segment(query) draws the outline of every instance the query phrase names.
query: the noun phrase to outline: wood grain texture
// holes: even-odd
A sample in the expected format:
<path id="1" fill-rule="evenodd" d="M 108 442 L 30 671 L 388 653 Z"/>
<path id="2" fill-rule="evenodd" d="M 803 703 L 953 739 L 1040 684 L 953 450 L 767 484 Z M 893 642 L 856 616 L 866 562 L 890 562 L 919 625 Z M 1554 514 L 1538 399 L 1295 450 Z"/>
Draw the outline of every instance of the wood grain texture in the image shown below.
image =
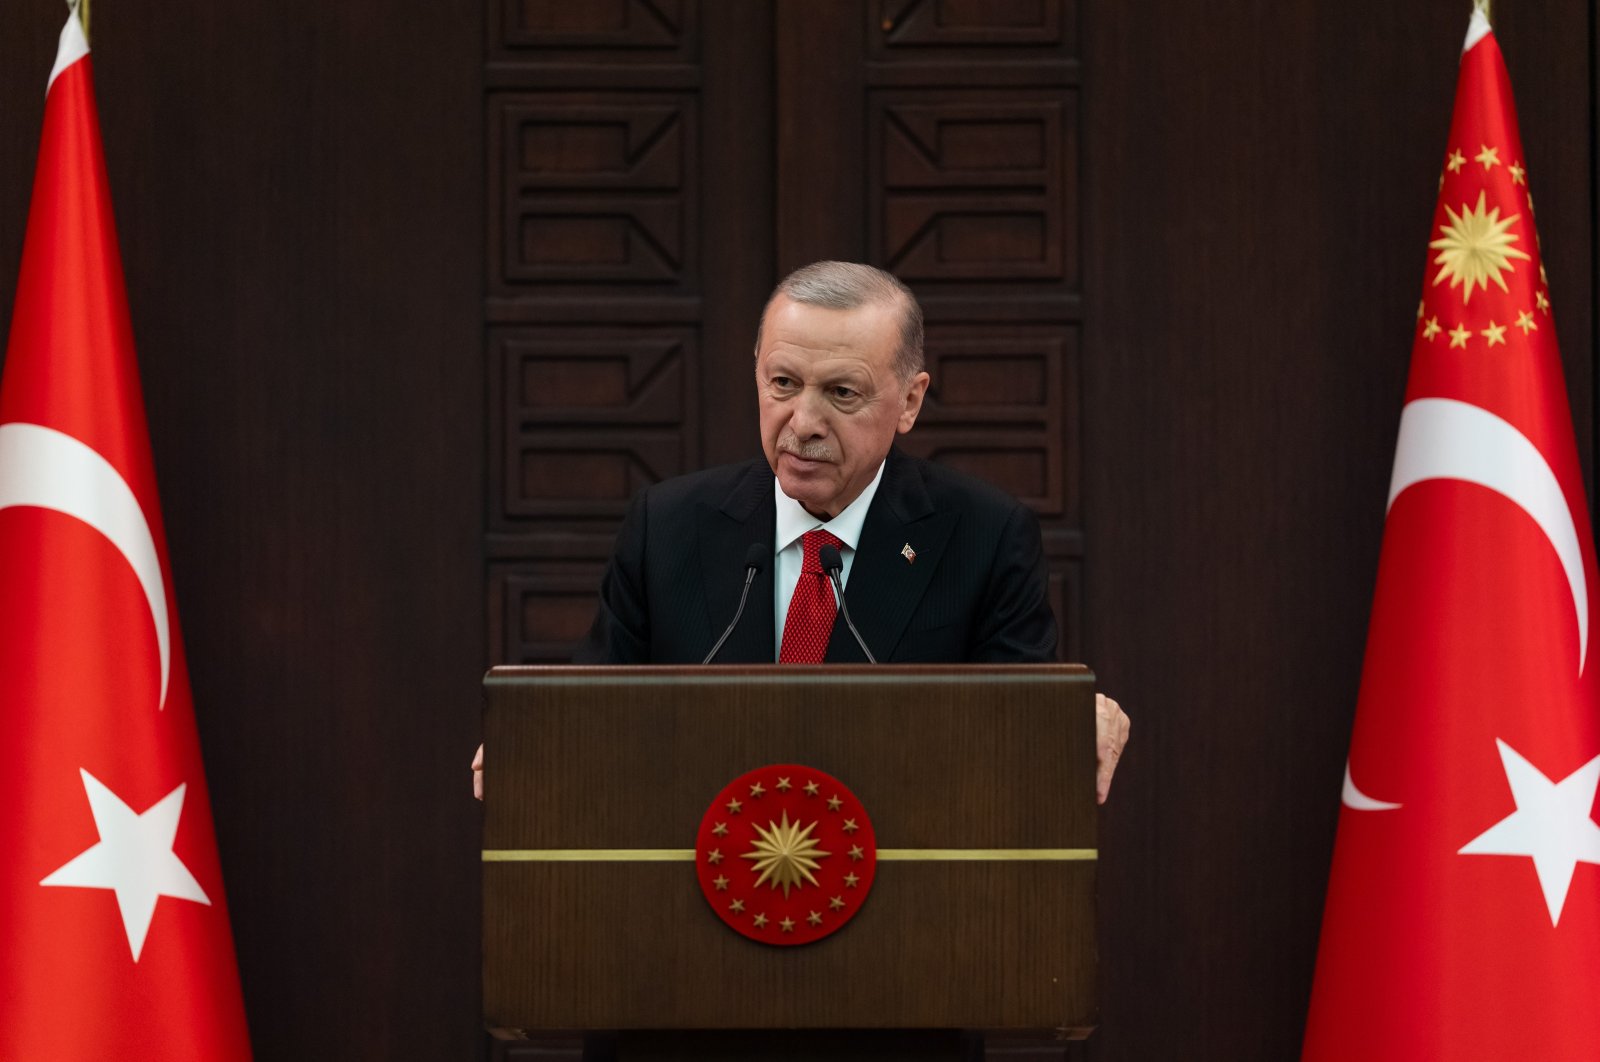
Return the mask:
<path id="1" fill-rule="evenodd" d="M 1079 666 L 1003 668 L 495 669 L 486 683 L 486 849 L 689 848 L 710 800 L 732 778 L 766 763 L 799 763 L 835 775 L 863 801 L 883 848 L 1094 848 L 1092 677 Z M 773 948 L 734 934 L 709 911 L 688 863 L 494 863 L 485 865 L 485 1010 L 490 1024 L 534 1028 L 1081 1028 L 1094 1023 L 1094 862 L 881 862 L 867 904 L 841 932 L 804 948 Z"/>

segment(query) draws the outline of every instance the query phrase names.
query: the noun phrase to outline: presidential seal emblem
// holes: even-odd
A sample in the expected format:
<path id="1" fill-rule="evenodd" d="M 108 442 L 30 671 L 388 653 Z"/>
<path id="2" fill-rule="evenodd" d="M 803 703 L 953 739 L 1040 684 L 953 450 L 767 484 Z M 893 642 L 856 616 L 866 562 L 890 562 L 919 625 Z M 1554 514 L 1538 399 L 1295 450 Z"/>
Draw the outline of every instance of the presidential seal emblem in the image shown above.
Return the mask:
<path id="1" fill-rule="evenodd" d="M 841 782 L 823 771 L 793 764 L 761 767 L 734 779 L 714 798 L 702 821 L 696 840 L 695 861 L 700 888 L 713 911 L 729 926 L 752 940 L 777 946 L 812 943 L 837 931 L 857 913 L 871 888 L 876 866 L 876 845 L 872 825 L 860 801 Z"/>

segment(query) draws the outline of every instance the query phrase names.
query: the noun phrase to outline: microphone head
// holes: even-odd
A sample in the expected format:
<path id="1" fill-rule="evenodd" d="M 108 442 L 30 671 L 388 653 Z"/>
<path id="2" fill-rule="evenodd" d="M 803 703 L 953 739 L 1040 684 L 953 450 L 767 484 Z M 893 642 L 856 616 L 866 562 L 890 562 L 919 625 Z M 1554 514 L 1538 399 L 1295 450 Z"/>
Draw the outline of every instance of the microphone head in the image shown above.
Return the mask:
<path id="1" fill-rule="evenodd" d="M 842 571 L 842 560 L 839 549 L 830 544 L 821 546 L 818 555 L 822 569 L 826 572 L 831 573 Z"/>
<path id="2" fill-rule="evenodd" d="M 745 557 L 744 565 L 745 569 L 754 569 L 759 573 L 765 569 L 770 552 L 768 547 L 762 543 L 753 543 L 748 547 Z"/>

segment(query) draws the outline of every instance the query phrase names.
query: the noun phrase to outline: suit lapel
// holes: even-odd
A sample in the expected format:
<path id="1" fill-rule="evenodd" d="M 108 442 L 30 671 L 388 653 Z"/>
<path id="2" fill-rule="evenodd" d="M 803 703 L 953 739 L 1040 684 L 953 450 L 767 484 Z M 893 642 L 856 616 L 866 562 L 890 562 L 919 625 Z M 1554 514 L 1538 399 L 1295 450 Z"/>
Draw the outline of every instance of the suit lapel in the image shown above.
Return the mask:
<path id="1" fill-rule="evenodd" d="M 753 580 L 743 615 L 718 654 L 715 663 L 771 663 L 775 658 L 773 631 L 773 565 L 771 551 L 776 528 L 771 471 L 762 459 L 751 463 L 728 496 L 717 504 L 701 503 L 698 514 L 700 562 L 706 597 L 709 628 L 704 645 L 707 652 L 734 616 L 744 584 L 745 570 L 742 563 L 751 544 L 760 543 L 768 548 L 766 564 Z"/>
<path id="2" fill-rule="evenodd" d="M 889 660 L 939 564 L 959 514 L 935 510 L 916 464 L 892 448 L 880 487 L 867 513 L 846 586 L 845 600 L 862 638 L 880 661 Z M 865 662 L 865 657 L 841 616 L 833 627 L 825 662 Z M 908 561 L 901 551 L 906 544 L 914 547 L 915 562 Z"/>

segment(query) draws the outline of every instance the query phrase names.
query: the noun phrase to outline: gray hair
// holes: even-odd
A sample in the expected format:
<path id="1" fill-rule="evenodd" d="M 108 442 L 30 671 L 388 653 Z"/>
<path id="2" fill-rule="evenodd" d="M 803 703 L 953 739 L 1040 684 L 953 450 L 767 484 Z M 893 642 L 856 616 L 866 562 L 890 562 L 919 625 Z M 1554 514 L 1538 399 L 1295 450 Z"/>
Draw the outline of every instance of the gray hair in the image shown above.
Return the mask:
<path id="1" fill-rule="evenodd" d="M 829 260 L 816 262 L 793 271 L 777 284 L 763 310 L 756 338 L 756 349 L 759 354 L 766 311 L 777 296 L 784 295 L 797 303 L 839 310 L 852 310 L 868 304 L 897 301 L 901 304 L 900 341 L 891 365 L 901 381 L 907 381 L 924 369 L 924 327 L 922 311 L 910 289 L 891 273 L 865 264 Z"/>

